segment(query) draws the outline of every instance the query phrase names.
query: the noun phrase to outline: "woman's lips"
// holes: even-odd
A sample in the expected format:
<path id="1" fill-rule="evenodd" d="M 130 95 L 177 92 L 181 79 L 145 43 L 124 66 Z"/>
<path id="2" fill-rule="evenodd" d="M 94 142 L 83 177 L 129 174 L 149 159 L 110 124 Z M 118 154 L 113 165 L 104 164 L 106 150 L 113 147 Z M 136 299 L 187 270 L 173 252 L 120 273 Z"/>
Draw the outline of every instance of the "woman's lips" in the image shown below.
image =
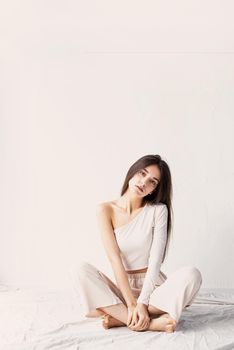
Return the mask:
<path id="1" fill-rule="evenodd" d="M 140 187 L 136 185 L 137 189 L 138 188 L 142 193 L 143 191 Z"/>

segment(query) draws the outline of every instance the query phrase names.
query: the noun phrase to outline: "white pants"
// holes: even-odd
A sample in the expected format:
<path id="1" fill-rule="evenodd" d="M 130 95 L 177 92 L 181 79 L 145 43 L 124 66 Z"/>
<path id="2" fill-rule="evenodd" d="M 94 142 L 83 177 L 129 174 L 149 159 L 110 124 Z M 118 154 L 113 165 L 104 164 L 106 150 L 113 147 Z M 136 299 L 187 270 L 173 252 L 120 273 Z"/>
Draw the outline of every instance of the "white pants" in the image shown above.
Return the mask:
<path id="1" fill-rule="evenodd" d="M 166 276 L 161 271 L 157 281 L 156 280 L 155 288 L 150 297 L 149 304 L 167 313 L 178 322 L 183 309 L 191 304 L 199 290 L 202 283 L 202 277 L 200 272 L 196 267 L 190 266 L 185 266 Z M 99 317 L 102 313 L 96 308 L 114 305 L 121 303 L 127 305 L 120 290 L 106 275 L 91 264 L 84 261 L 70 268 L 70 275 L 72 279 L 75 291 L 78 293 L 84 312 L 85 317 Z M 142 288 L 146 272 L 141 273 L 127 274 L 129 282 L 133 294 L 137 300 Z"/>

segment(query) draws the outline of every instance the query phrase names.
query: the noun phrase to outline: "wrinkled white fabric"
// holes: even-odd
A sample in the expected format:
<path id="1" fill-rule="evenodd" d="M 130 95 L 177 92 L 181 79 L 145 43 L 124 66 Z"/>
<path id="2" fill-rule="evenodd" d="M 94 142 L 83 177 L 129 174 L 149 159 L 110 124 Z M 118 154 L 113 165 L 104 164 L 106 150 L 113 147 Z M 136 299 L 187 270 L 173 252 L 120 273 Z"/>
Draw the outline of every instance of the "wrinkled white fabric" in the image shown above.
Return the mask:
<path id="1" fill-rule="evenodd" d="M 62 291 L 37 288 L 23 288 L 11 289 L 5 288 L 0 293 L 0 349 L 7 350 L 83 350 L 117 350 L 121 349 L 138 350 L 146 349 L 150 350 L 161 349 L 173 350 L 177 349 L 182 350 L 229 350 L 234 349 L 234 290 L 201 290 L 191 306 L 184 309 L 183 313 L 174 333 L 168 334 L 153 331 L 135 332 L 126 327 L 119 327 L 107 330 L 102 328 L 102 318 L 86 318 L 82 315 L 77 294 L 70 290 Z"/>

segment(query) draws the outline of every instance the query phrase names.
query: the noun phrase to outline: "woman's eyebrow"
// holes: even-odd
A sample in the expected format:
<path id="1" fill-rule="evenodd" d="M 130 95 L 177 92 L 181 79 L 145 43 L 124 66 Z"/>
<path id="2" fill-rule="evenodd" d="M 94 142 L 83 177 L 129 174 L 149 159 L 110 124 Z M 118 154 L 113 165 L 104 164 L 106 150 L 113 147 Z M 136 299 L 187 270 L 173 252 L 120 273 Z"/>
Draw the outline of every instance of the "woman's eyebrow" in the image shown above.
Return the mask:
<path id="1" fill-rule="evenodd" d="M 159 179 L 158 179 L 155 177 L 152 178 L 156 180 L 159 182 L 160 182 Z M 147 169 L 145 168 L 142 169 L 147 172 L 148 173 L 149 173 Z"/>

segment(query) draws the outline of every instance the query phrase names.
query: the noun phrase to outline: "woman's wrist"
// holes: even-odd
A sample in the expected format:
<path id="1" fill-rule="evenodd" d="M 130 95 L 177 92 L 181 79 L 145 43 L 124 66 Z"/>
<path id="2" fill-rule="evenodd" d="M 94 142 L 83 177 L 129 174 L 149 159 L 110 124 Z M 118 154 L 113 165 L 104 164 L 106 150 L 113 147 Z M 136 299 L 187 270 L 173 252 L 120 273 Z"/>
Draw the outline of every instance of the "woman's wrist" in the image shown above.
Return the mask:
<path id="1" fill-rule="evenodd" d="M 148 308 L 148 305 L 147 305 L 143 303 L 139 303 L 138 301 L 137 305 L 142 306 L 146 308 Z"/>
<path id="2" fill-rule="evenodd" d="M 127 303 L 127 307 L 136 307 L 137 305 L 137 301 L 135 300 L 136 301 L 131 301 Z"/>

